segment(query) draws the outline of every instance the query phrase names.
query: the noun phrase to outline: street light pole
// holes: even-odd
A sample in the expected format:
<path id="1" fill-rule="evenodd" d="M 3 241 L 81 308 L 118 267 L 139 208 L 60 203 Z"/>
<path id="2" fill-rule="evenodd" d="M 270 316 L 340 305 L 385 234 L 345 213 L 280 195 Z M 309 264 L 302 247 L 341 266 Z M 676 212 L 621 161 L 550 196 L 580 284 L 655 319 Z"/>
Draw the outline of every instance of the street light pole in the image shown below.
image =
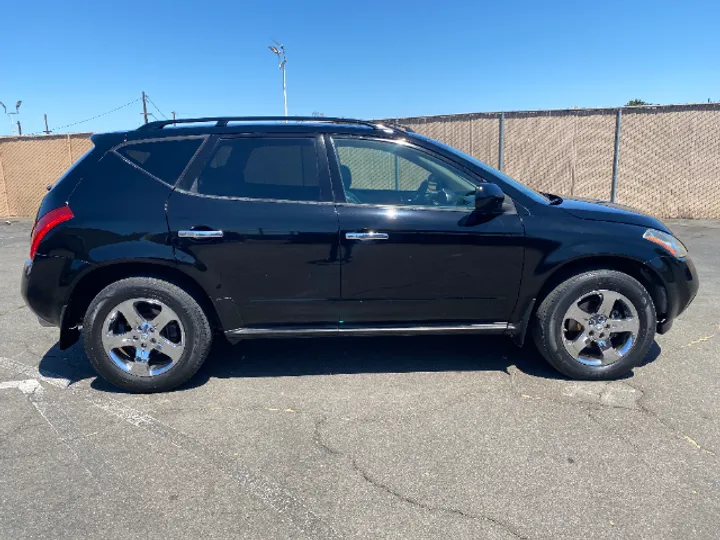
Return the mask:
<path id="1" fill-rule="evenodd" d="M 283 45 L 278 42 L 273 40 L 276 46 L 270 46 L 268 47 L 273 53 L 277 55 L 279 64 L 279 68 L 282 72 L 283 84 L 284 112 L 285 116 L 288 116 L 287 94 L 286 77 L 286 62 L 287 62 L 285 49 Z"/>
<path id="2" fill-rule="evenodd" d="M 17 115 L 19 115 L 19 109 L 22 103 L 22 100 L 18 100 L 15 106 L 15 112 L 8 112 L 6 107 L 4 103 L 0 102 L 0 106 L 2 106 L 11 123 L 11 133 L 15 132 L 15 127 L 17 123 L 18 134 L 21 135 L 21 129 L 19 121 L 17 121 Z M 13 115 L 16 115 L 14 120 Z"/>

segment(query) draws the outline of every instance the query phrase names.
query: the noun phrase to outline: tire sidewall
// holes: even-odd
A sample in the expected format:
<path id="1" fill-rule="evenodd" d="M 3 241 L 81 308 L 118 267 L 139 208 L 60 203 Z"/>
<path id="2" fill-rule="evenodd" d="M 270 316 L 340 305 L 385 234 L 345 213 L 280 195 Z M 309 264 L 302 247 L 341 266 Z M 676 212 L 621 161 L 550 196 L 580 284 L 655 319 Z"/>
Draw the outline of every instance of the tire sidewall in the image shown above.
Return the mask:
<path id="1" fill-rule="evenodd" d="M 601 379 L 614 378 L 627 372 L 643 361 L 654 339 L 656 322 L 655 310 L 652 299 L 642 285 L 632 278 L 617 272 L 589 273 L 571 285 L 554 306 L 546 321 L 544 332 L 549 350 L 553 356 L 558 368 L 564 373 L 577 378 L 594 378 Z M 629 352 L 618 361 L 612 364 L 601 366 L 590 366 L 582 364 L 568 353 L 563 343 L 563 331 L 564 315 L 573 303 L 589 292 L 603 289 L 618 292 L 628 298 L 637 312 L 639 321 L 639 329 L 636 340 Z"/>
<path id="2" fill-rule="evenodd" d="M 85 321 L 89 324 L 84 325 L 86 349 L 89 359 L 98 372 L 111 383 L 127 390 L 139 392 L 150 392 L 173 388 L 186 380 L 200 367 L 192 365 L 200 347 L 199 330 L 197 322 L 190 316 L 186 299 L 181 300 L 166 290 L 148 285 L 144 285 L 127 280 L 110 285 L 97 296 L 89 308 Z M 103 328 L 106 317 L 123 301 L 144 298 L 161 301 L 169 307 L 178 315 L 185 334 L 185 349 L 180 358 L 172 368 L 164 373 L 150 377 L 142 377 L 128 373 L 117 366 L 105 351 L 102 341 Z M 203 354 L 200 364 L 204 358 Z"/>

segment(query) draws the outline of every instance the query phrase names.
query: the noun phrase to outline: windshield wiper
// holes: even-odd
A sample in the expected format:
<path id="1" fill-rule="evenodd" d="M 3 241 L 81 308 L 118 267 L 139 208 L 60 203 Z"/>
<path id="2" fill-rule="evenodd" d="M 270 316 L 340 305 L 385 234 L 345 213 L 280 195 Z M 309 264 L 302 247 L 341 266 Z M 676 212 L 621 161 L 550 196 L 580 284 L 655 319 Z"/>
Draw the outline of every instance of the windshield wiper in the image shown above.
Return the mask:
<path id="1" fill-rule="evenodd" d="M 551 205 L 557 205 L 562 203 L 563 199 L 559 196 L 554 194 L 543 192 L 541 192 L 541 195 L 545 196 L 549 200 Z"/>

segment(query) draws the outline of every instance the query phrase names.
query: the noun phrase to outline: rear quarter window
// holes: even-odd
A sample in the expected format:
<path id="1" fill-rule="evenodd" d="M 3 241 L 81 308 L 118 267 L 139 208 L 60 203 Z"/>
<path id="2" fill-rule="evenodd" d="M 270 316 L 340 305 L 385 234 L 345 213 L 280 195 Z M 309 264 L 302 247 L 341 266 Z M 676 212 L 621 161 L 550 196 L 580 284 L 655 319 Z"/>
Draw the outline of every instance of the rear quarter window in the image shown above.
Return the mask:
<path id="1" fill-rule="evenodd" d="M 199 148 L 204 139 L 200 138 L 193 139 L 177 139 L 153 141 L 146 141 L 124 145 L 115 151 L 124 158 L 144 171 L 170 185 L 174 185 Z"/>

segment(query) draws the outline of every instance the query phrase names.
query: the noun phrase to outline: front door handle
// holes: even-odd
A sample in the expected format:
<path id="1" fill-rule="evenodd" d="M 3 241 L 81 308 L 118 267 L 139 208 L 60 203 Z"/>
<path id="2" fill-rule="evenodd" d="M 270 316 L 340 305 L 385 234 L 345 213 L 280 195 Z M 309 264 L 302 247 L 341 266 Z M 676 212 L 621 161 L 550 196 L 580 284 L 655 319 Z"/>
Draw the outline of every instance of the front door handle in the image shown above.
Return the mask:
<path id="1" fill-rule="evenodd" d="M 347 232 L 344 237 L 349 240 L 358 240 L 362 241 L 375 240 L 387 240 L 390 236 L 386 233 L 385 233 L 370 231 L 372 232 Z"/>
<path id="2" fill-rule="evenodd" d="M 178 237 L 183 238 L 201 239 L 214 238 L 223 238 L 223 230 L 179 230 L 178 233 Z"/>

